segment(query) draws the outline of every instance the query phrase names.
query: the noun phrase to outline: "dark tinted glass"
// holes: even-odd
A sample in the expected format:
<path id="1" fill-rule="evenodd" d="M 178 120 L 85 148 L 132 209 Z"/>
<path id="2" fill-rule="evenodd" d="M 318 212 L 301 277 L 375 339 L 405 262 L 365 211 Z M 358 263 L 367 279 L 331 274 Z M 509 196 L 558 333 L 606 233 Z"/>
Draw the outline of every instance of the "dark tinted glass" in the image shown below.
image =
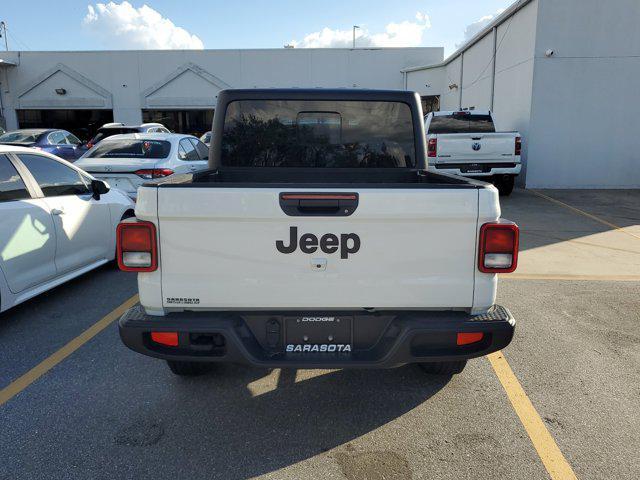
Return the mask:
<path id="1" fill-rule="evenodd" d="M 43 156 L 28 154 L 19 154 L 18 156 L 29 170 L 39 185 L 45 197 L 88 194 L 90 191 L 77 171 L 59 162 Z"/>
<path id="2" fill-rule="evenodd" d="M 42 136 L 43 132 L 42 130 L 18 130 L 16 131 L 8 132 L 0 136 L 0 142 L 31 143 L 36 142 Z"/>
<path id="3" fill-rule="evenodd" d="M 492 133 L 496 131 L 490 115 L 478 115 L 463 113 L 456 113 L 451 115 L 435 116 L 432 119 L 427 133 L 432 134 L 463 133 Z"/>
<path id="4" fill-rule="evenodd" d="M 190 140 L 195 147 L 198 154 L 198 159 L 203 160 L 207 160 L 209 151 L 208 147 L 203 143 L 202 142 L 192 138 Z"/>
<path id="5" fill-rule="evenodd" d="M 0 202 L 31 198 L 22 179 L 13 165 L 5 155 L 0 155 Z"/>
<path id="6" fill-rule="evenodd" d="M 155 159 L 166 158 L 169 154 L 171 149 L 171 145 L 168 141 L 152 140 L 122 139 L 124 140 L 112 140 L 100 143 L 93 151 L 87 155 L 91 158 L 105 158 L 114 157 L 137 158 Z"/>
<path id="7" fill-rule="evenodd" d="M 104 128 L 98 129 L 97 133 L 92 139 L 89 143 L 95 144 L 102 140 L 111 136 L 119 134 L 138 133 L 139 129 L 135 128 L 119 127 L 112 128 Z"/>
<path id="8" fill-rule="evenodd" d="M 227 109 L 223 136 L 221 164 L 225 166 L 246 167 L 307 167 L 348 168 L 415 167 L 414 133 L 411 110 L 407 104 L 396 102 L 353 101 L 257 100 L 242 100 L 230 103 Z"/>
<path id="9" fill-rule="evenodd" d="M 74 135 L 68 132 L 65 132 L 65 136 L 66 140 L 67 143 L 73 145 L 77 145 L 81 143 L 79 139 Z"/>
<path id="10" fill-rule="evenodd" d="M 182 160 L 191 161 L 195 160 L 199 160 L 198 154 L 196 150 L 194 145 L 192 144 L 190 140 L 185 138 L 185 139 L 180 140 L 179 145 L 179 158 Z"/>

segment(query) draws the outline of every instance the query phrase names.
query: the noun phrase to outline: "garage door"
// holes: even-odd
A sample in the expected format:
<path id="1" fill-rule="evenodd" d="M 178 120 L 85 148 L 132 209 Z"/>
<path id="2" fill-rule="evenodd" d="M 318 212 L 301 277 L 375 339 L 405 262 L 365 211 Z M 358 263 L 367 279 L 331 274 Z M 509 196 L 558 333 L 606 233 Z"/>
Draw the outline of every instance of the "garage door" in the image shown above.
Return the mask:
<path id="1" fill-rule="evenodd" d="M 180 133 L 191 134 L 199 137 L 204 133 L 211 130 L 214 111 L 213 109 L 168 110 L 150 110 L 143 110 L 143 122 L 157 122 L 161 123 L 173 132 Z"/>
<path id="2" fill-rule="evenodd" d="M 81 109 L 51 110 L 23 109 L 25 110 L 17 110 L 18 124 L 20 128 L 50 128 L 63 129 L 71 132 L 80 139 L 86 141 L 93 137 L 97 129 L 105 123 L 113 122 L 113 111 L 104 109 L 98 110 Z"/>

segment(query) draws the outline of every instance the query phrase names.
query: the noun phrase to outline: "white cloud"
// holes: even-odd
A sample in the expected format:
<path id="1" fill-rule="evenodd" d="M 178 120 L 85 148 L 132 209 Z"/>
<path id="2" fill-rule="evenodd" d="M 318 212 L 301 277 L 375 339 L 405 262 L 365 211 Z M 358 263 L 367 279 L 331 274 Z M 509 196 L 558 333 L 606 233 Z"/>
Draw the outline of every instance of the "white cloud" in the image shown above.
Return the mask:
<path id="1" fill-rule="evenodd" d="M 386 25 L 384 32 L 376 33 L 371 33 L 364 26 L 356 31 L 356 47 L 409 47 L 421 45 L 424 32 L 431 27 L 430 17 L 426 14 L 418 12 L 415 17 L 415 21 L 405 21 L 398 23 L 393 22 Z M 352 30 L 342 30 L 326 27 L 319 31 L 307 35 L 300 41 L 294 40 L 288 43 L 298 48 L 348 48 L 352 46 Z"/>
<path id="2" fill-rule="evenodd" d="M 139 8 L 135 8 L 128 1 L 124 1 L 120 4 L 113 2 L 88 5 L 88 11 L 82 22 L 84 28 L 101 39 L 106 46 L 112 48 L 137 49 L 203 49 L 204 45 L 200 38 L 177 26 L 169 19 L 164 17 L 158 12 L 145 4 Z"/>
<path id="3" fill-rule="evenodd" d="M 456 44 L 456 48 L 460 47 L 474 36 L 490 23 L 494 19 L 506 10 L 502 8 L 497 10 L 495 14 L 492 14 L 481 17 L 480 19 L 466 26 L 464 33 L 464 38 L 462 42 Z"/>

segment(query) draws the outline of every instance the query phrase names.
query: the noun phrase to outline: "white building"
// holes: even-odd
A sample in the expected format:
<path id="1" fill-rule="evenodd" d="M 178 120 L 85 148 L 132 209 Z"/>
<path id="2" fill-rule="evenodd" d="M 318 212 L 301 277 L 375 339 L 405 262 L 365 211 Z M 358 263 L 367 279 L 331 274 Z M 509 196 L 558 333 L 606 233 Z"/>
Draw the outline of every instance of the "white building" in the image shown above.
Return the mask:
<path id="1" fill-rule="evenodd" d="M 289 87 L 404 88 L 421 92 L 424 107 L 445 110 L 464 108 L 491 109 L 495 114 L 499 130 L 519 130 L 523 135 L 523 159 L 525 166 L 519 184 L 535 188 L 640 188 L 640 121 L 636 120 L 640 107 L 640 0 L 519 0 L 445 61 L 442 48 L 360 49 L 295 49 L 163 51 L 42 52 L 0 52 L 0 123 L 9 129 L 31 126 L 66 127 L 81 137 L 107 120 L 133 124 L 148 121 L 161 121 L 173 130 L 197 133 L 209 128 L 217 92 L 222 88 Z"/>
<path id="2" fill-rule="evenodd" d="M 520 181 L 533 188 L 640 188 L 640 121 L 637 117 L 640 107 L 640 0 L 519 0 L 441 64 L 404 68 L 405 87 L 425 95 L 440 95 L 440 110 L 466 108 L 491 109 L 496 117 L 499 129 L 520 131 L 523 135 L 523 154 L 526 170 Z"/>
<path id="3" fill-rule="evenodd" d="M 160 121 L 173 130 L 198 134 L 210 129 L 217 93 L 226 88 L 281 87 L 345 87 L 403 89 L 401 69 L 421 63 L 437 63 L 443 60 L 444 48 L 395 48 L 391 49 L 263 49 L 259 50 L 141 51 L 7 52 L 0 52 L 0 116 L 8 129 L 42 126 L 68 129 L 85 139 L 90 132 L 82 131 L 113 121 L 136 124 L 146 121 Z"/>

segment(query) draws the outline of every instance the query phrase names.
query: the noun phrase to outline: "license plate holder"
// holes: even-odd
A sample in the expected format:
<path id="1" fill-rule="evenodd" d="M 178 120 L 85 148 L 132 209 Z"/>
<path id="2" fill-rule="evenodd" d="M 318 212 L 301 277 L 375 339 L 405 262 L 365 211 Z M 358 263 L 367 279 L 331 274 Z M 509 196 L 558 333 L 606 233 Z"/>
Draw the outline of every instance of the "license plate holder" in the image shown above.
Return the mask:
<path id="1" fill-rule="evenodd" d="M 353 331 L 352 333 L 353 318 L 349 316 L 333 315 L 305 315 L 307 316 L 285 317 L 285 341 L 287 353 L 316 353 L 320 354 L 333 353 L 344 353 L 352 351 Z"/>
<path id="2" fill-rule="evenodd" d="M 465 165 L 461 167 L 461 171 L 464 173 L 479 173 L 484 172 L 486 167 L 482 165 L 475 163 L 470 163 L 472 164 Z"/>

